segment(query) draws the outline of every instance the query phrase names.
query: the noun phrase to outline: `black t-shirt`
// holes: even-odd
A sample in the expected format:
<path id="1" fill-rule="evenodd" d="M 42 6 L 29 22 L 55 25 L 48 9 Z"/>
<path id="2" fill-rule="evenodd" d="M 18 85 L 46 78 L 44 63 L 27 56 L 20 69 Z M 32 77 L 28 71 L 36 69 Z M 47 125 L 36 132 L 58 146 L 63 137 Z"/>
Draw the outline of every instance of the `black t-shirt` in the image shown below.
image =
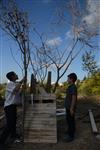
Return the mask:
<path id="1" fill-rule="evenodd" d="M 76 100 L 77 98 L 77 88 L 75 84 L 71 84 L 73 85 L 70 85 L 66 91 L 65 105 L 65 108 L 70 109 L 71 104 L 72 100 L 72 95 L 76 95 Z M 76 103 L 75 106 L 76 108 Z"/>

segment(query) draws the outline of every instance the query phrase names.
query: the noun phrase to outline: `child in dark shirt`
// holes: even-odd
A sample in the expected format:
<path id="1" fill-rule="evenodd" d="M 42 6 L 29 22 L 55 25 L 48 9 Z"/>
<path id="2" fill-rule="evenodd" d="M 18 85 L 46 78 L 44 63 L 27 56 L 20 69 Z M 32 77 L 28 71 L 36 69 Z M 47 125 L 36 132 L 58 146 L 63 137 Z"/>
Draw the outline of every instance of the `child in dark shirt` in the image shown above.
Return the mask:
<path id="1" fill-rule="evenodd" d="M 68 75 L 68 83 L 69 85 L 67 90 L 66 91 L 65 107 L 66 109 L 66 117 L 68 128 L 68 136 L 66 140 L 68 142 L 70 142 L 74 140 L 75 130 L 75 113 L 77 98 L 77 88 L 75 84 L 75 82 L 77 79 L 77 75 L 74 73 L 72 73 Z"/>

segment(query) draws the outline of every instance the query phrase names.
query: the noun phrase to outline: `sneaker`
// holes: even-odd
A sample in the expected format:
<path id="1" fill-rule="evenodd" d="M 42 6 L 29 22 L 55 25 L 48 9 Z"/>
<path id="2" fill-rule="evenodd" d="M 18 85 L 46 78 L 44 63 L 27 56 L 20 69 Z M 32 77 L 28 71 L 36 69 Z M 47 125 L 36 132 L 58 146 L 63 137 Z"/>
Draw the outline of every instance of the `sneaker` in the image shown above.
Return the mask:
<path id="1" fill-rule="evenodd" d="M 0 144 L 0 150 L 7 150 L 7 145 L 3 144 Z"/>
<path id="2" fill-rule="evenodd" d="M 21 143 L 21 140 L 17 138 L 14 140 L 14 143 Z"/>
<path id="3" fill-rule="evenodd" d="M 68 137 L 67 139 L 66 137 L 66 142 L 72 142 L 74 139 L 74 137 Z"/>

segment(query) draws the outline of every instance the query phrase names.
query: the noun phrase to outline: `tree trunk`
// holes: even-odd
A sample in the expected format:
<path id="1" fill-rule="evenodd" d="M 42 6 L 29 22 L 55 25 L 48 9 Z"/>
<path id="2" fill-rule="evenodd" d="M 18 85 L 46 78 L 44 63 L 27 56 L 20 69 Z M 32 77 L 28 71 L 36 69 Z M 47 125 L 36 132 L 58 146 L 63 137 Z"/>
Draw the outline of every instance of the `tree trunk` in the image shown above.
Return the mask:
<path id="1" fill-rule="evenodd" d="M 47 82 L 46 89 L 47 93 L 51 93 L 51 71 L 49 71 L 48 74 Z"/>

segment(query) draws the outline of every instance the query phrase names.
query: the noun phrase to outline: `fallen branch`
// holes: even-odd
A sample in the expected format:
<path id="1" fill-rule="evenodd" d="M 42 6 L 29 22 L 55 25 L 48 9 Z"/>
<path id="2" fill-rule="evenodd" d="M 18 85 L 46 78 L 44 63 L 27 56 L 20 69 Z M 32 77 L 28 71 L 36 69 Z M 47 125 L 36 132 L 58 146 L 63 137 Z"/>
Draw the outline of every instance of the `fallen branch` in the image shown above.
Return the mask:
<path id="1" fill-rule="evenodd" d="M 97 134 L 98 132 L 96 124 L 94 118 L 91 108 L 89 111 L 88 109 L 90 119 L 92 130 L 94 134 Z"/>
<path id="2" fill-rule="evenodd" d="M 1 121 L 5 116 L 6 115 L 1 115 L 0 118 Z"/>

